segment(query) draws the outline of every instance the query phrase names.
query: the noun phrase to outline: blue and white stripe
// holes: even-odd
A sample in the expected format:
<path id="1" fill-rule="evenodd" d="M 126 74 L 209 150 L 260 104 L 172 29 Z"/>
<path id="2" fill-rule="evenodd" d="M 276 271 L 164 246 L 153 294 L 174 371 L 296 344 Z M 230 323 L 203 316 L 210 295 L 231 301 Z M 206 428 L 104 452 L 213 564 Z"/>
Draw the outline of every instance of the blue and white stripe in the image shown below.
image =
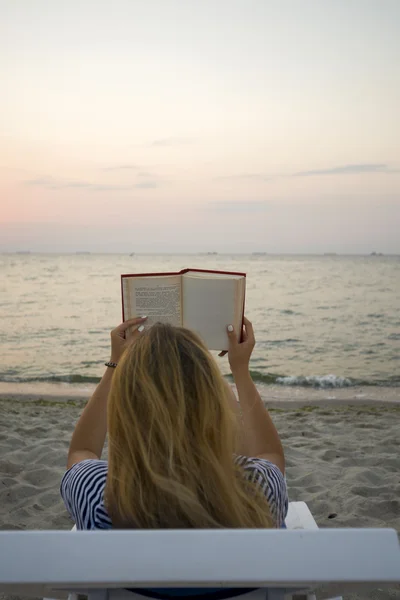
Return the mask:
<path id="1" fill-rule="evenodd" d="M 77 529 L 87 530 L 100 529 L 110 529 L 112 526 L 111 520 L 107 513 L 104 503 L 104 493 L 106 482 L 108 467 L 107 462 L 102 460 L 87 459 L 72 466 L 64 475 L 61 482 L 60 492 L 66 507 L 70 515 L 75 522 Z"/>
<path id="2" fill-rule="evenodd" d="M 243 468 L 248 480 L 260 486 L 263 493 L 266 497 L 271 511 L 272 516 L 278 527 L 282 527 L 288 511 L 288 496 L 286 482 L 282 473 L 277 466 L 265 459 L 257 458 L 251 458 L 243 456 L 237 456 L 235 462 Z"/>
<path id="3" fill-rule="evenodd" d="M 72 466 L 63 476 L 60 489 L 65 505 L 71 517 L 75 521 L 77 529 L 83 530 L 104 529 L 112 529 L 112 523 L 104 504 L 104 495 L 108 466 L 107 461 L 87 459 Z M 287 514 L 288 506 L 288 497 L 285 479 L 277 466 L 264 459 L 235 456 L 235 462 L 243 468 L 248 480 L 260 486 L 267 499 L 273 517 L 277 527 L 281 527 Z"/>

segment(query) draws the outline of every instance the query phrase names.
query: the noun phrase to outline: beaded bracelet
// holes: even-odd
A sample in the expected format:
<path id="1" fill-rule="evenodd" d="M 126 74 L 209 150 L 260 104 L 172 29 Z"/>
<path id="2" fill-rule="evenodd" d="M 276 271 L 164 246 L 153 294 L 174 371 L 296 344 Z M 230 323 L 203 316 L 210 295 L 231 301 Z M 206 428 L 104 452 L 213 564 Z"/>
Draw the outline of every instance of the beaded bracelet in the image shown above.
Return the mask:
<path id="1" fill-rule="evenodd" d="M 117 367 L 117 363 L 109 361 L 105 363 L 105 366 L 113 368 L 116 368 Z"/>

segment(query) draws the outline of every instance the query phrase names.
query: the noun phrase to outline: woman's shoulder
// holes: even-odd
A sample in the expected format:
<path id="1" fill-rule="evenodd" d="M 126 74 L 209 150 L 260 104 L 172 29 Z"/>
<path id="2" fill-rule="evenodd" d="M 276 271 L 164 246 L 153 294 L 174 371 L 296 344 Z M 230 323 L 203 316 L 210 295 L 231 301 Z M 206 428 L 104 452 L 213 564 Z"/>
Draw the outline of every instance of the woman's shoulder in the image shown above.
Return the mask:
<path id="1" fill-rule="evenodd" d="M 249 479 L 262 484 L 264 479 L 267 483 L 270 480 L 274 481 L 279 484 L 286 481 L 280 469 L 274 464 L 267 459 L 255 457 L 250 457 L 242 455 L 236 455 L 234 458 L 236 464 L 243 469 Z"/>
<path id="2" fill-rule="evenodd" d="M 235 455 L 234 458 L 235 463 L 242 467 L 246 470 L 259 470 L 265 472 L 279 472 L 283 476 L 280 470 L 275 464 L 268 460 L 263 458 L 246 456 L 242 455 Z"/>
<path id="3" fill-rule="evenodd" d="M 60 490 L 62 495 L 66 490 L 73 491 L 71 490 L 81 491 L 83 484 L 87 490 L 88 485 L 89 486 L 103 479 L 105 480 L 107 476 L 108 466 L 105 460 L 86 459 L 75 464 L 66 471 L 62 478 Z"/>
<path id="4" fill-rule="evenodd" d="M 280 469 L 274 464 L 266 459 L 255 457 L 249 457 L 237 454 L 234 458 L 236 464 L 243 469 L 246 479 L 260 487 L 270 506 L 271 511 L 279 526 L 283 523 L 287 513 L 288 507 L 288 498 L 286 482 L 285 478 Z"/>
<path id="5" fill-rule="evenodd" d="M 104 492 L 106 483 L 108 468 L 107 462 L 103 460 L 88 459 L 77 463 L 67 470 L 63 477 L 61 482 L 60 491 L 66 507 L 72 518 L 75 522 L 78 529 L 88 529 L 107 528 L 111 527 L 111 521 L 108 516 L 104 504 Z"/>
<path id="6" fill-rule="evenodd" d="M 88 474 L 93 473 L 106 472 L 107 474 L 108 466 L 107 461 L 98 459 L 86 459 L 76 463 L 67 470 L 64 475 L 63 479 L 74 473 L 75 474 L 80 473 L 84 473 Z"/>

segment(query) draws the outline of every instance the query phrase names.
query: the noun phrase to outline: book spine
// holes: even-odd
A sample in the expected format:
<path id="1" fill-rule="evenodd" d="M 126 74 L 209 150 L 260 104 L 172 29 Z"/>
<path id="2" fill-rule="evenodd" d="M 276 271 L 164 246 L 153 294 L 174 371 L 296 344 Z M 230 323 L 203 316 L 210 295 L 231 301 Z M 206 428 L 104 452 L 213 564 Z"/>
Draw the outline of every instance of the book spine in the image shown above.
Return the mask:
<path id="1" fill-rule="evenodd" d="M 125 299 L 128 294 L 129 294 L 128 287 L 128 283 L 124 277 L 125 276 L 121 276 L 121 290 L 122 310 L 122 320 L 124 323 L 125 319 Z"/>
<path id="2" fill-rule="evenodd" d="M 185 274 L 192 271 L 194 272 L 209 273 L 220 274 L 237 276 L 246 277 L 246 273 L 217 270 L 198 269 L 194 268 L 186 268 L 188 269 L 184 269 L 179 273 L 184 274 Z"/>

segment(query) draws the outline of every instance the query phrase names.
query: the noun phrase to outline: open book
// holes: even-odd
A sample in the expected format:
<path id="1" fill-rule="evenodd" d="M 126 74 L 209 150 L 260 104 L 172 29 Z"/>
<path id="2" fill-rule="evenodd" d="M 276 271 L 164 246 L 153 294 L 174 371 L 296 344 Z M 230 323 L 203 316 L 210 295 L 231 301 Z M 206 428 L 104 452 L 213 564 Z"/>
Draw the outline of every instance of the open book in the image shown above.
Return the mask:
<path id="1" fill-rule="evenodd" d="M 228 350 L 228 341 L 226 329 L 228 324 L 233 324 L 237 333 L 241 334 L 244 309 L 246 275 L 242 273 L 223 272 L 194 269 L 185 269 L 178 273 L 136 274 L 121 274 L 123 314 L 123 321 L 134 317 L 146 315 L 148 319 L 145 324 L 146 328 L 157 322 L 169 323 L 176 326 L 182 326 L 197 332 L 209 349 L 216 350 Z"/>

